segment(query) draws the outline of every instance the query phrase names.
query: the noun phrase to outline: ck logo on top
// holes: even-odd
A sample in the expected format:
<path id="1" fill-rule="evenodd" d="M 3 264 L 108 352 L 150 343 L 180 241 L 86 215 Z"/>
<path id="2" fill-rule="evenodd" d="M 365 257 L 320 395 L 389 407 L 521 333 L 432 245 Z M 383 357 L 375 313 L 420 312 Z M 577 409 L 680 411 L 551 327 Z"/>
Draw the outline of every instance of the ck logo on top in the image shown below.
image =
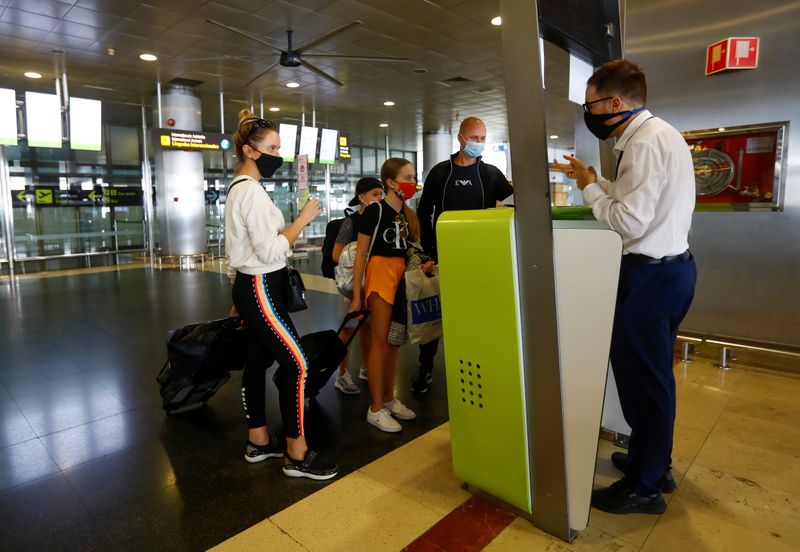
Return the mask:
<path id="1" fill-rule="evenodd" d="M 408 228 L 408 224 L 405 218 L 401 215 L 397 215 L 394 220 L 392 226 L 384 231 L 382 235 L 384 241 L 395 249 L 407 249 Z"/>

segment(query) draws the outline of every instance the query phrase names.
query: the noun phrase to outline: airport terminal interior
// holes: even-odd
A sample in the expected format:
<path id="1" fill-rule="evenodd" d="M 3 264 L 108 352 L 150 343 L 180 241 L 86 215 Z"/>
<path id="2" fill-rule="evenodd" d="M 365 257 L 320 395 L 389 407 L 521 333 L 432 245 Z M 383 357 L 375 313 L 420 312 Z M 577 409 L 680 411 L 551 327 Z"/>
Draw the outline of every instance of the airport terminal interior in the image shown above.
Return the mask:
<path id="1" fill-rule="evenodd" d="M 749 3 L 634 0 L 579 2 L 492 0 L 0 0 L 0 550 L 551 551 L 794 551 L 800 549 L 800 272 L 800 109 L 795 99 L 800 76 L 789 70 L 800 51 L 800 4 L 789 0 Z M 401 157 L 414 164 L 419 191 L 407 204 L 415 210 L 430 169 L 459 150 L 459 122 L 477 116 L 486 126 L 483 162 L 496 166 L 514 187 L 514 202 L 440 225 L 440 254 L 458 274 L 441 262 L 440 343 L 426 392 L 411 391 L 419 365 L 417 344 L 400 346 L 394 395 L 417 414 L 396 433 L 381 432 L 364 418 L 371 401 L 357 339 L 352 342 L 349 371 L 359 393 L 344 394 L 330 381 L 303 405 L 309 446 L 339 465 L 338 477 L 325 481 L 285 477 L 279 457 L 248 464 L 243 457 L 247 435 L 240 370 L 198 403 L 171 410 L 157 378 L 163 373 L 171 330 L 229 316 L 232 300 L 225 241 L 225 202 L 238 162 L 232 142 L 241 109 L 278 125 L 283 165 L 261 184 L 287 222 L 295 221 L 306 198 L 318 198 L 322 210 L 296 241 L 290 262 L 303 278 L 308 309 L 291 314 L 300 335 L 337 328 L 347 307 L 334 279 L 322 275 L 327 224 L 343 217 L 360 178 L 377 177 L 388 158 Z M 688 243 L 699 267 L 696 294 L 673 351 L 677 402 L 672 466 L 676 487 L 663 514 L 613 514 L 589 507 L 590 492 L 621 479 L 610 455 L 627 450 L 629 431 L 607 360 L 621 249 L 617 235 L 595 219 L 574 179 L 544 163 L 573 153 L 608 175 L 615 174 L 613 143 L 595 140 L 584 124 L 585 81 L 605 62 L 623 57 L 639 63 L 648 79 L 648 109 L 683 133 L 693 158 L 697 196 Z M 273 366 L 266 374 L 266 413 L 271 435 L 284 435 Z M 544 247 L 548 279 L 530 277 L 523 265 L 530 247 Z M 505 236 L 491 243 L 458 244 L 483 224 Z M 565 267 L 579 267 L 587 276 L 576 281 Z"/>

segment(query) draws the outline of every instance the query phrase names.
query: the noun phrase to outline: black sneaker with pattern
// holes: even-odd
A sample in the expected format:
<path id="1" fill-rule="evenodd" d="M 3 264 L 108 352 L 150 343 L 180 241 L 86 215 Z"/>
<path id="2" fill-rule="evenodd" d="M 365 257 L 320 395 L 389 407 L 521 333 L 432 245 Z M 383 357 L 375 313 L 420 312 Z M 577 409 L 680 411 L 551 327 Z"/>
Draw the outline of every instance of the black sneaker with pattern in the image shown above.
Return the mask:
<path id="1" fill-rule="evenodd" d="M 411 388 L 413 393 L 426 393 L 429 389 L 432 382 L 432 370 L 420 367 L 417 373 L 412 380 Z"/>
<path id="2" fill-rule="evenodd" d="M 335 477 L 338 473 L 339 467 L 334 463 L 321 458 L 316 452 L 308 449 L 305 459 L 301 461 L 293 458 L 287 453 L 284 458 L 283 473 L 289 477 L 304 477 L 316 480 L 326 480 Z"/>
<path id="3" fill-rule="evenodd" d="M 269 442 L 265 445 L 257 445 L 248 440 L 246 445 L 245 460 L 249 463 L 255 463 L 260 462 L 269 458 L 280 458 L 284 456 L 284 447 L 280 444 L 278 444 L 277 440 L 271 437 Z"/>

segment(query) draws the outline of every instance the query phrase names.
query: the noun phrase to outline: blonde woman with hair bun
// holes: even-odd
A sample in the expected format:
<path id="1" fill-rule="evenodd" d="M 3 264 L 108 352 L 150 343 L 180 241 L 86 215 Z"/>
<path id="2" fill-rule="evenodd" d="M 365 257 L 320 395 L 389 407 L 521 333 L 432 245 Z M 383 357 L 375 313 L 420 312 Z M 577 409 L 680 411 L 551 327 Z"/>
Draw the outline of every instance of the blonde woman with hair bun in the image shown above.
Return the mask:
<path id="1" fill-rule="evenodd" d="M 247 362 L 242 379 L 242 397 L 248 428 L 245 461 L 253 463 L 272 458 L 284 457 L 283 473 L 290 477 L 304 477 L 316 480 L 330 479 L 338 474 L 338 466 L 309 449 L 306 443 L 304 421 L 304 387 L 308 363 L 287 307 L 288 293 L 287 259 L 292 255 L 292 246 L 304 228 L 318 216 L 321 210 L 319 201 L 314 198 L 308 200 L 293 223 L 287 226 L 281 211 L 272 201 L 260 182 L 263 178 L 270 178 L 281 165 L 279 132 L 275 123 L 257 117 L 246 108 L 239 113 L 239 124 L 233 139 L 239 169 L 228 190 L 225 208 L 225 237 L 229 268 L 236 271 L 232 294 L 235 313 L 241 316 L 247 336 Z M 276 360 L 279 365 L 275 380 L 279 393 L 280 410 L 286 437 L 285 447 L 270 435 L 266 424 L 265 407 L 265 370 Z"/>

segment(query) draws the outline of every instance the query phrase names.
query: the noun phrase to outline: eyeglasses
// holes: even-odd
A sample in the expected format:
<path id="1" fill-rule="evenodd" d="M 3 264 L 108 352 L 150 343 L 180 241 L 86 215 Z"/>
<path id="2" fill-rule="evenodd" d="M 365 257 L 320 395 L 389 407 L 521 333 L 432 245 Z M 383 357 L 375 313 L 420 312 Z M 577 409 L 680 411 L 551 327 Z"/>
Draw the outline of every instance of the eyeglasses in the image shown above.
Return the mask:
<path id="1" fill-rule="evenodd" d="M 600 99 L 589 102 L 583 103 L 582 105 L 584 112 L 589 113 L 591 113 L 590 106 L 593 104 L 600 102 L 609 100 L 615 98 L 613 97 L 606 97 Z"/>
<path id="2" fill-rule="evenodd" d="M 267 129 L 277 131 L 277 127 L 272 121 L 259 118 L 255 119 L 254 123 L 248 133 L 244 142 L 249 144 L 250 139 L 257 129 Z"/>

